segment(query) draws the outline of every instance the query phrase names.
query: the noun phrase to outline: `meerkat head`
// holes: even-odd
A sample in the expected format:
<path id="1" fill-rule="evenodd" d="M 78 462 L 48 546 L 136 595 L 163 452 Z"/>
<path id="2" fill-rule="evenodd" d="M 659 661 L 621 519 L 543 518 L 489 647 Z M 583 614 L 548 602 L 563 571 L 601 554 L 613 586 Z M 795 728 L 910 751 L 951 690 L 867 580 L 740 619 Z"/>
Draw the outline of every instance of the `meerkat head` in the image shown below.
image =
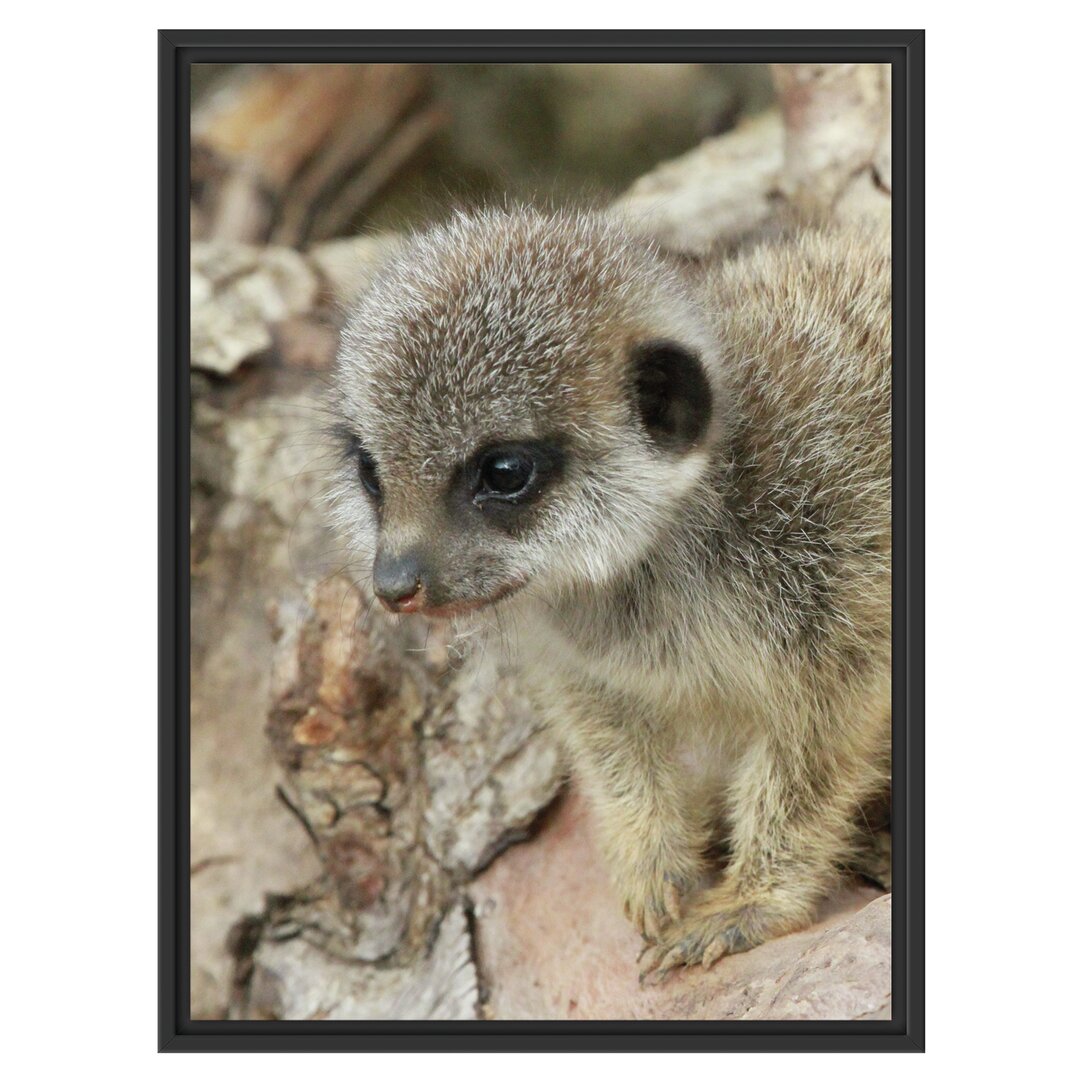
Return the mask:
<path id="1" fill-rule="evenodd" d="M 337 373 L 338 428 L 346 447 L 334 494 L 339 524 L 373 560 L 374 591 L 390 610 L 454 617 L 522 591 L 544 595 L 604 586 L 657 542 L 685 494 L 701 478 L 719 414 L 716 346 L 679 270 L 650 246 L 601 216 L 491 210 L 458 217 L 407 242 L 350 314 L 343 335 Z"/>

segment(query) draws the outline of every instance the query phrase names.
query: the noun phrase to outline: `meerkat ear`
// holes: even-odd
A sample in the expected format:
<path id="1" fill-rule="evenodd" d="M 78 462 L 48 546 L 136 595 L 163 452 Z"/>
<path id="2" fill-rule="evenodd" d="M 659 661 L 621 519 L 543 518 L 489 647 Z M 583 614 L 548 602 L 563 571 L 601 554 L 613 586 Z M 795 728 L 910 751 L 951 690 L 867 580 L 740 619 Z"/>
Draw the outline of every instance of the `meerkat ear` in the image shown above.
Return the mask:
<path id="1" fill-rule="evenodd" d="M 659 340 L 639 344 L 632 349 L 634 388 L 639 416 L 650 439 L 664 450 L 680 453 L 688 451 L 705 435 L 712 413 L 712 392 L 699 357 L 694 350 L 671 340 Z"/>

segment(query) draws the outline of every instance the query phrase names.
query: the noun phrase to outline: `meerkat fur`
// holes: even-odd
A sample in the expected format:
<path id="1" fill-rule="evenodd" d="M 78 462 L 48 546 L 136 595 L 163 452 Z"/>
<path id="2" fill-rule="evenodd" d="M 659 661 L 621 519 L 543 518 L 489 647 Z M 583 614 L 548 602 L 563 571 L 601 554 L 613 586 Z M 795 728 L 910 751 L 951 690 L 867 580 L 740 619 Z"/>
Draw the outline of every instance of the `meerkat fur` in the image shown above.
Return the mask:
<path id="1" fill-rule="evenodd" d="M 346 445 L 333 499 L 337 524 L 373 563 L 375 589 L 389 606 L 488 627 L 558 735 L 593 809 L 600 842 L 624 910 L 648 942 L 641 973 L 655 980 L 677 965 L 705 964 L 806 925 L 858 843 L 859 810 L 887 787 L 890 761 L 891 565 L 891 270 L 887 230 L 870 225 L 795 229 L 732 255 L 686 266 L 606 216 L 519 208 L 464 213 L 406 242 L 351 313 L 343 334 L 336 381 L 337 428 Z M 708 854 L 724 842 L 728 861 L 718 880 Z"/>

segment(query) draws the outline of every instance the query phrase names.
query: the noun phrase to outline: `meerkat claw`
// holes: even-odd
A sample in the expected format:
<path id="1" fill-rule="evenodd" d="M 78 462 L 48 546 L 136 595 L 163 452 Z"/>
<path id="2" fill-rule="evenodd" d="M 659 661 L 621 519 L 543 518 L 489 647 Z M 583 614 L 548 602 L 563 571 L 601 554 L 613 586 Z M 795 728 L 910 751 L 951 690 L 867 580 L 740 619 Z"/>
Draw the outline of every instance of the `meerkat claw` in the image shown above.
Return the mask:
<path id="1" fill-rule="evenodd" d="M 665 907 L 669 917 L 673 921 L 678 921 L 682 918 L 681 905 L 681 895 L 675 883 L 669 879 L 666 879 L 663 888 L 663 899 Z"/>
<path id="2" fill-rule="evenodd" d="M 650 908 L 646 908 L 644 915 L 644 936 L 651 941 L 656 941 L 660 938 L 663 925 L 661 916 Z"/>
<path id="3" fill-rule="evenodd" d="M 660 961 L 664 955 L 664 951 L 661 947 L 654 945 L 649 945 L 639 957 L 639 986 L 654 985 L 653 976 Z"/>
<path id="4" fill-rule="evenodd" d="M 728 951 L 726 943 L 722 938 L 714 942 L 706 948 L 701 960 L 701 966 L 706 970 L 712 968 Z"/>
<path id="5" fill-rule="evenodd" d="M 653 950 L 655 956 L 647 956 L 643 962 L 639 975 L 639 986 L 652 986 L 661 984 L 667 979 L 673 970 L 686 964 L 680 947 L 656 946 Z"/>

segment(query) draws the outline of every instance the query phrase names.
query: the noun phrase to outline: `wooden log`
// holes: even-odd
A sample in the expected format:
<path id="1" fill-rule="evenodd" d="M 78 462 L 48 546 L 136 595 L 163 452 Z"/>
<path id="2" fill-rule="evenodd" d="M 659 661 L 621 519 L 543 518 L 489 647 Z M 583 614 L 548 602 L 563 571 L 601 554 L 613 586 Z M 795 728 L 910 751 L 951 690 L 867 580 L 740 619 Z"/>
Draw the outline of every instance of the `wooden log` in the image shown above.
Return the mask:
<path id="1" fill-rule="evenodd" d="M 465 884 L 511 842 L 521 839 L 558 790 L 562 776 L 558 753 L 514 683 L 478 658 L 455 664 L 447 632 L 385 617 L 346 574 L 335 575 L 314 585 L 298 609 L 276 608 L 274 616 L 278 640 L 268 735 L 284 777 L 278 794 L 313 842 L 324 870 L 319 879 L 294 895 L 269 897 L 262 913 L 238 924 L 231 946 L 237 961 L 230 1012 L 233 1017 L 343 1015 L 336 985 L 345 975 L 327 978 L 337 960 L 352 969 L 348 1006 L 352 1016 L 392 1016 L 395 1001 L 406 1018 L 474 1018 L 478 1006 L 477 981 L 463 905 Z"/>
<path id="2" fill-rule="evenodd" d="M 891 184 L 891 67 L 883 64 L 772 64 L 773 77 L 783 117 L 784 152 L 778 190 L 799 213 L 814 215 L 846 214 L 865 210 L 868 204 L 887 205 Z M 867 198 L 877 191 L 879 199 Z"/>
<path id="3" fill-rule="evenodd" d="M 716 248 L 739 243 L 776 223 L 802 217 L 848 219 L 864 216 L 888 216 L 891 211 L 891 85 L 889 65 L 874 64 L 804 65 L 772 65 L 778 106 L 741 122 L 729 133 L 705 140 L 698 147 L 643 176 L 615 203 L 613 209 L 644 235 L 681 254 L 700 256 Z"/>

